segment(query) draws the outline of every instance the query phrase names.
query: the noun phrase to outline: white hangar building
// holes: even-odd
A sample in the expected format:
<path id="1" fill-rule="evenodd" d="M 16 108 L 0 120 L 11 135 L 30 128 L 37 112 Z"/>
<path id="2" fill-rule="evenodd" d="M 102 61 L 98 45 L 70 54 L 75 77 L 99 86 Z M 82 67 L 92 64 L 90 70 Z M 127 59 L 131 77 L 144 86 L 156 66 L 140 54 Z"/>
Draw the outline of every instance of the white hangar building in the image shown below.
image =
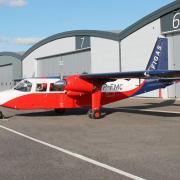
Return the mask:
<path id="1" fill-rule="evenodd" d="M 23 77 L 50 76 L 58 76 L 62 71 L 64 75 L 68 75 L 76 73 L 101 73 L 106 72 L 129 71 L 144 70 L 146 66 L 158 36 L 162 35 L 168 38 L 168 43 L 169 69 L 180 69 L 180 49 L 179 51 L 180 43 L 180 1 L 176 1 L 167 5 L 152 13 L 120 32 L 111 32 L 88 30 L 83 30 L 64 32 L 49 37 L 39 42 L 26 51 L 22 57 Z M 161 96 L 165 98 L 180 98 L 180 85 L 176 84 L 171 87 L 165 89 L 160 92 L 158 90 L 142 96 L 157 97 Z"/>
<path id="2" fill-rule="evenodd" d="M 6 90 L 12 88 L 17 80 L 22 78 L 22 60 L 21 62 L 22 57 L 22 53 L 6 52 L 0 52 L 0 91 Z"/>

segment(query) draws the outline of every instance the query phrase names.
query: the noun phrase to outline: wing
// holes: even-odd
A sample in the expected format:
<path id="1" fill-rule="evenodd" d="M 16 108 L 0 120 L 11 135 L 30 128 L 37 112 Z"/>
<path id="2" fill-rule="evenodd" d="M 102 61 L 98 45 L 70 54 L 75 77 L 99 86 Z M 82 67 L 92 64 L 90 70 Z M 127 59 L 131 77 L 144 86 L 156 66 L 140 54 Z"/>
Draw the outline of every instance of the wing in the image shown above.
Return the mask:
<path id="1" fill-rule="evenodd" d="M 80 78 L 87 80 L 99 80 L 106 81 L 120 79 L 129 79 L 133 78 L 146 79 L 151 79 L 156 78 L 154 79 L 169 78 L 176 78 L 180 79 L 180 70 L 157 70 L 153 71 L 138 71 L 120 72 L 106 73 L 88 74 L 82 74 L 81 73 Z"/>

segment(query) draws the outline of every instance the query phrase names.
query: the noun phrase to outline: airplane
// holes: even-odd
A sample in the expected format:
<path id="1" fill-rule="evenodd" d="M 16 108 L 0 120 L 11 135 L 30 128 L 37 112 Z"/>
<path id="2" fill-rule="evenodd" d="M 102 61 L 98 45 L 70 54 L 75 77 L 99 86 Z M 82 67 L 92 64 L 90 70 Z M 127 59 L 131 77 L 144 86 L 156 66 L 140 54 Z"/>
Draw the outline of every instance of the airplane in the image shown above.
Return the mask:
<path id="1" fill-rule="evenodd" d="M 141 94 L 172 85 L 175 82 L 180 80 L 180 70 L 168 70 L 168 45 L 167 38 L 163 37 L 158 37 L 145 71 L 140 71 L 118 72 L 89 74 L 87 73 L 71 75 L 63 78 L 58 77 L 54 78 L 28 78 L 21 81 L 12 89 L 0 92 L 0 106 L 21 110 L 44 109 L 53 109 L 60 114 L 64 114 L 66 108 L 80 108 L 89 107 L 88 116 L 93 119 L 98 119 L 102 117 L 101 109 L 104 105 L 118 101 Z M 1 112 L 1 118 L 3 118 L 3 114 Z"/>

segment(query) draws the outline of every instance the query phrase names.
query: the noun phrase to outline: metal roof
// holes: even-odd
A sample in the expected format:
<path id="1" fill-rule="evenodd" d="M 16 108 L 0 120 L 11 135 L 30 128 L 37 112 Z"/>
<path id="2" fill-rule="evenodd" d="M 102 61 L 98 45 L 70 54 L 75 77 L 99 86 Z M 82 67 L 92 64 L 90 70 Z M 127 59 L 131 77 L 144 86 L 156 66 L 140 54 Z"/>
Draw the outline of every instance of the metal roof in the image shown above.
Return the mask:
<path id="1" fill-rule="evenodd" d="M 43 45 L 58 39 L 69 37 L 78 36 L 86 36 L 84 35 L 88 36 L 99 37 L 107 39 L 116 40 L 114 41 L 119 41 L 119 34 L 117 33 L 109 32 L 105 31 L 93 30 L 76 30 L 72 31 L 69 31 L 61 33 L 56 34 L 44 39 L 44 40 L 41 41 L 37 43 L 28 50 L 27 50 L 23 56 L 23 60 L 26 57 L 32 52 L 36 49 Z"/>
<path id="2" fill-rule="evenodd" d="M 119 40 L 121 40 L 128 36 L 139 29 L 152 22 L 167 14 L 180 8 L 180 1 L 178 0 L 176 1 L 175 1 L 161 8 L 146 16 L 141 19 L 135 23 L 125 29 L 121 32 L 119 34 Z"/>
<path id="3" fill-rule="evenodd" d="M 0 56 L 10 56 L 15 58 L 19 60 L 22 60 L 22 55 L 18 53 L 12 52 L 0 52 Z"/>
<path id="4" fill-rule="evenodd" d="M 112 40 L 119 41 L 120 41 L 134 32 L 148 24 L 165 15 L 180 8 L 180 1 L 175 1 L 163 7 L 144 17 L 135 23 L 120 32 L 116 31 L 112 32 L 95 30 L 79 30 L 69 31 L 61 33 L 56 34 L 42 40 L 34 45 L 28 50 L 26 51 L 22 57 L 22 59 L 23 59 L 29 55 L 32 52 L 41 46 L 55 40 L 68 37 L 77 36 L 82 36 L 86 35 L 87 36 L 98 37 Z"/>

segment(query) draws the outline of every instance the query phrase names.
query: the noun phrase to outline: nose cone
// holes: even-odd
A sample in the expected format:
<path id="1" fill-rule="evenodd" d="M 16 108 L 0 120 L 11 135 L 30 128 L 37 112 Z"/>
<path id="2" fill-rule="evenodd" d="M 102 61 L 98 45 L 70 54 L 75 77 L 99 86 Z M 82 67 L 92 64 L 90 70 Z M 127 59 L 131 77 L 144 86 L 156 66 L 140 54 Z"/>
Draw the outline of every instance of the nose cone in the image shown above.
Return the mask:
<path id="1" fill-rule="evenodd" d="M 17 93 L 13 90 L 8 90 L 0 92 L 0 106 L 1 106 L 12 108 L 16 108 L 12 106 L 15 106 L 10 104 L 12 103 L 10 103 L 10 102 L 17 97 Z"/>

